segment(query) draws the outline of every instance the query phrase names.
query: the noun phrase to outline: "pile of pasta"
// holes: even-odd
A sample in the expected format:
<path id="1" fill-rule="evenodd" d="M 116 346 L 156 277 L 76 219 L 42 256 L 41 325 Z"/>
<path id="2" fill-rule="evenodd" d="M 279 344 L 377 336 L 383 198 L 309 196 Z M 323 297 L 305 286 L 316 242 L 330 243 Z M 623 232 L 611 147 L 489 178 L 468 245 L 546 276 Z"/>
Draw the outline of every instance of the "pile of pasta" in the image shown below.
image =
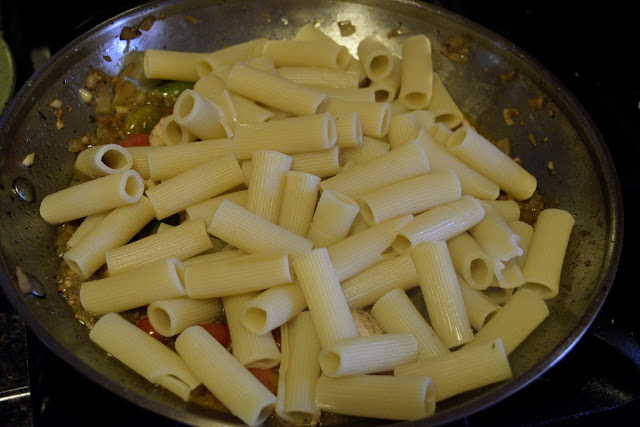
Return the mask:
<path id="1" fill-rule="evenodd" d="M 197 385 L 203 384 L 237 417 L 250 426 L 261 423 L 274 412 L 286 423 L 301 424 L 317 421 L 323 412 L 398 420 L 415 420 L 433 415 L 437 402 L 472 389 L 512 378 L 508 356 L 549 314 L 545 300 L 557 295 L 563 261 L 574 221 L 573 215 L 556 207 L 542 210 L 534 226 L 521 221 L 518 202 L 533 196 L 537 179 L 466 122 L 432 65 L 431 41 L 424 35 L 406 36 L 399 56 L 376 34 L 360 41 L 357 57 L 312 25 L 304 26 L 292 40 L 252 40 L 207 54 L 147 49 L 143 58 L 146 78 L 195 82 L 178 97 L 172 114 L 159 122 L 164 145 L 124 148 L 116 144 L 97 145 L 80 153 L 75 167 L 93 179 L 47 196 L 41 203 L 41 216 L 52 225 L 84 217 L 63 257 L 74 272 L 86 280 L 106 264 L 108 277 L 84 282 L 80 291 L 82 306 L 101 317 L 89 333 L 92 340 L 127 366 L 186 400 Z M 175 352 L 121 317 L 121 312 L 145 305 L 152 326 L 162 335 L 176 337 Z M 199 325 L 224 316 L 231 334 L 232 350 L 227 350 Z M 279 368 L 277 396 L 250 373 L 247 367 Z M 176 226 L 164 224 L 156 234 L 130 241 L 154 218 L 160 221 L 181 212 L 186 220 Z M 430 320 L 421 314 L 406 292 L 420 287 Z M 360 327 L 356 314 L 366 309 L 382 333 Z M 281 328 L 280 350 L 271 332 Z"/>

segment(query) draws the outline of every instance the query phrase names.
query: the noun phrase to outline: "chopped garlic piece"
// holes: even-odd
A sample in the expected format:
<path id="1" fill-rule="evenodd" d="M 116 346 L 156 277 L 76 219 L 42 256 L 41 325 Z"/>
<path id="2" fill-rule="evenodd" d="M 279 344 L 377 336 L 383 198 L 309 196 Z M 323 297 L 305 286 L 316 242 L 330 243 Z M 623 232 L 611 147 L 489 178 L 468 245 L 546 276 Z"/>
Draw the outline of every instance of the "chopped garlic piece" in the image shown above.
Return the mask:
<path id="1" fill-rule="evenodd" d="M 35 157 L 35 153 L 31 153 L 27 155 L 26 155 L 22 161 L 22 165 L 29 167 L 33 165 Z"/>
<path id="2" fill-rule="evenodd" d="M 55 109 L 59 109 L 62 108 L 63 104 L 59 99 L 57 99 L 53 101 L 48 105 L 51 107 Z"/>
<path id="3" fill-rule="evenodd" d="M 83 102 L 87 103 L 91 103 L 92 99 L 93 99 L 93 95 L 90 91 L 83 87 L 82 87 L 78 89 L 78 91 Z"/>

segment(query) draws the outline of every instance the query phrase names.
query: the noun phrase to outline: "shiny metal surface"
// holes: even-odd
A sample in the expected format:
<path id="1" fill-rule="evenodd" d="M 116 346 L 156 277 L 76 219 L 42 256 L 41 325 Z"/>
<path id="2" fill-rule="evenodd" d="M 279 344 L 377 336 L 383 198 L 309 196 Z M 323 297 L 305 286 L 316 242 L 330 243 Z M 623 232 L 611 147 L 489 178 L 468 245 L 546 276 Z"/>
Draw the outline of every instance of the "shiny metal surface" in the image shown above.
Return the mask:
<path id="1" fill-rule="evenodd" d="M 376 1 L 195 1 L 153 3 L 109 20 L 61 50 L 20 89 L 0 122 L 0 183 L 2 266 L 0 276 L 4 292 L 35 334 L 62 359 L 107 389 L 145 408 L 188 424 L 203 425 L 210 421 L 235 422 L 234 418 L 179 401 L 170 393 L 155 387 L 118 363 L 89 341 L 87 329 L 74 319 L 70 308 L 57 292 L 55 273 L 60 260 L 55 254 L 55 228 L 47 225 L 39 216 L 39 203 L 46 195 L 68 186 L 75 156 L 67 151 L 67 140 L 91 130 L 91 108 L 82 102 L 77 93 L 89 68 L 98 67 L 113 75 L 120 69 L 127 44 L 118 37 L 123 26 L 137 25 L 149 14 L 165 17 L 129 45 L 130 53 L 149 48 L 192 51 L 208 51 L 261 36 L 290 39 L 303 24 L 311 22 L 355 53 L 358 41 L 374 32 L 383 36 L 401 24 L 413 34 L 424 33 L 433 41 L 434 65 L 459 106 L 494 138 L 510 138 L 514 154 L 522 159 L 523 165 L 537 177 L 539 188 L 546 205 L 566 209 L 574 214 L 577 220 L 569 243 L 559 298 L 548 301 L 551 315 L 510 357 L 514 373 L 513 380 L 452 398 L 438 405 L 438 413 L 428 422 L 436 424 L 454 420 L 493 404 L 527 385 L 569 351 L 590 325 L 605 298 L 614 277 L 622 244 L 622 202 L 615 170 L 604 141 L 582 107 L 545 68 L 508 41 L 463 18 L 436 7 L 405 0 L 380 2 Z M 19 293 L 15 276 L 16 265 L 39 279 L 48 292 L 45 299 Z M 468 36 L 469 60 L 464 64 L 452 62 L 438 51 L 452 37 Z M 65 128 L 58 130 L 49 103 L 57 98 L 72 108 L 64 113 Z M 30 201 L 18 196 L 12 187 L 17 178 L 31 183 L 36 197 Z M 513 105 L 520 113 L 513 126 L 506 126 L 502 110 Z M 357 30 L 352 36 L 341 37 L 337 22 L 349 19 Z M 534 112 L 529 105 L 529 100 L 540 96 L 544 98 L 543 109 Z M 37 153 L 32 167 L 22 166 L 22 158 L 32 152 Z M 516 78 L 507 84 L 499 76 L 516 69 Z M 402 36 L 388 40 L 399 55 Z M 536 147 L 528 139 L 529 133 L 537 139 Z M 552 160 L 555 174 L 547 168 Z"/>

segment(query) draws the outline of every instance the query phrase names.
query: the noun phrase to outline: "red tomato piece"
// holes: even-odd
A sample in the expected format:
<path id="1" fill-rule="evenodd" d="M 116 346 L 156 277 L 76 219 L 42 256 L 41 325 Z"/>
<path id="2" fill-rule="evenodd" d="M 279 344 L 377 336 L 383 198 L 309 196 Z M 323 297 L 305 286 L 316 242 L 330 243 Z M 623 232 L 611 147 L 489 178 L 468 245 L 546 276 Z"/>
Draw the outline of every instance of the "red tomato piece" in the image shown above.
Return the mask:
<path id="1" fill-rule="evenodd" d="M 276 368 L 267 369 L 255 368 L 247 368 L 258 380 L 274 394 L 277 394 L 278 380 L 278 373 Z"/>
<path id="2" fill-rule="evenodd" d="M 223 324 L 214 322 L 199 325 L 209 332 L 220 344 L 226 348 L 228 348 L 230 343 L 230 335 L 229 330 L 227 326 Z"/>
<path id="3" fill-rule="evenodd" d="M 150 146 L 149 135 L 142 133 L 137 133 L 132 135 L 131 135 L 122 143 L 122 147 Z"/>
<path id="4" fill-rule="evenodd" d="M 136 323 L 136 326 L 143 330 L 145 332 L 152 336 L 154 338 L 161 342 L 165 341 L 165 337 L 158 333 L 153 327 L 150 322 L 148 317 L 146 316 L 145 316 Z"/>

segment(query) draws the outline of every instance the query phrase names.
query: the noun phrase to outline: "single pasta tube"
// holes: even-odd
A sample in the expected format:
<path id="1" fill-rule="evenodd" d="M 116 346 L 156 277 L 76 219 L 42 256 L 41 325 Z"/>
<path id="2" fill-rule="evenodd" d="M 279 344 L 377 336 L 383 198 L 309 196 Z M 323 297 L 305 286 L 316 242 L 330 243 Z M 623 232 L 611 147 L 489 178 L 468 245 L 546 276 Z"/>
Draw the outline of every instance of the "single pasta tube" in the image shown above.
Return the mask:
<path id="1" fill-rule="evenodd" d="M 405 113 L 411 111 L 400 99 L 396 98 L 395 100 L 391 101 L 391 103 L 392 117 L 397 116 L 396 115 Z"/>
<path id="2" fill-rule="evenodd" d="M 390 104 L 382 102 L 350 101 L 338 98 L 329 98 L 326 104 L 326 112 L 336 115 L 345 113 L 356 112 L 360 118 L 363 135 L 378 138 L 382 138 L 387 135 L 389 128 L 391 117 Z"/>
<path id="3" fill-rule="evenodd" d="M 194 82 L 198 80 L 199 76 L 196 70 L 196 65 L 202 57 L 202 53 L 174 51 L 155 49 L 145 49 L 143 59 L 143 67 L 145 78 L 150 79 L 175 80 L 180 81 Z"/>
<path id="4" fill-rule="evenodd" d="M 461 195 L 460 183 L 455 173 L 448 171 L 446 172 L 432 172 L 387 185 L 367 193 L 360 197 L 358 201 L 363 217 L 370 226 L 392 218 L 407 214 L 419 214 L 433 207 L 460 199 Z"/>
<path id="5" fill-rule="evenodd" d="M 216 259 L 209 262 L 200 262 L 186 266 L 184 272 L 184 284 L 188 297 L 195 299 L 206 299 L 263 290 L 268 288 L 290 283 L 293 275 L 289 263 L 288 254 L 280 252 L 265 253 L 267 252 L 221 259 Z"/>
<path id="6" fill-rule="evenodd" d="M 240 190 L 223 194 L 192 205 L 185 208 L 187 219 L 191 220 L 199 218 L 202 218 L 207 226 L 209 226 L 218 207 L 222 202 L 224 200 L 230 200 L 243 208 L 247 197 L 248 190 Z"/>
<path id="7" fill-rule="evenodd" d="M 472 287 L 458 274 L 458 280 L 461 292 L 469 319 L 470 324 L 474 330 L 478 331 L 486 322 L 500 307 L 500 306 L 493 301 L 482 292 Z"/>
<path id="8" fill-rule="evenodd" d="M 475 240 L 468 232 L 463 232 L 447 240 L 448 249 L 456 272 L 461 275 L 468 284 L 473 288 L 479 290 L 484 290 L 490 285 L 494 276 L 494 264 L 493 260 Z"/>
<path id="9" fill-rule="evenodd" d="M 138 327 L 125 319 L 117 313 L 109 313 L 99 319 L 89 333 L 89 338 L 106 352 L 105 357 L 114 357 L 128 367 L 152 383 L 159 384 L 177 395 L 185 401 L 189 398 L 190 392 L 200 384 L 200 380 L 179 355 Z"/>
<path id="10" fill-rule="evenodd" d="M 321 410 L 339 414 L 397 420 L 416 420 L 431 416 L 435 411 L 435 390 L 432 380 L 427 376 L 415 376 L 357 375 L 335 378 L 321 375 L 316 387 L 316 403 Z"/>
<path id="11" fill-rule="evenodd" d="M 313 217 L 316 204 L 318 197 L 318 184 L 320 181 L 320 177 L 308 173 L 296 171 L 287 171 L 286 176 L 281 205 L 280 214 L 278 225 L 301 236 L 306 236 Z"/>
<path id="12" fill-rule="evenodd" d="M 211 99 L 205 98 L 191 89 L 185 89 L 178 97 L 175 102 L 173 115 L 177 123 L 187 129 L 199 138 L 203 140 L 223 138 L 229 136 L 225 131 L 220 120 L 223 113 L 220 107 L 216 104 Z"/>
<path id="13" fill-rule="evenodd" d="M 166 258 L 131 270 L 127 272 L 102 279 L 85 282 L 80 288 L 80 299 L 82 306 L 87 312 L 101 315 L 111 312 L 120 312 L 150 304 L 155 300 L 170 299 L 185 295 L 183 284 L 184 266 L 177 258 Z"/>
<path id="14" fill-rule="evenodd" d="M 195 82 L 193 89 L 196 92 L 206 98 L 211 98 L 222 93 L 226 87 L 224 80 L 211 73 L 209 73 L 199 78 L 197 82 Z"/>
<path id="15" fill-rule="evenodd" d="M 40 215 L 49 224 L 59 224 L 137 202 L 142 197 L 144 190 L 144 182 L 138 173 L 132 170 L 127 171 L 90 180 L 64 189 L 45 196 L 40 205 Z"/>
<path id="16" fill-rule="evenodd" d="M 416 338 L 418 345 L 418 360 L 426 359 L 450 353 L 447 347 L 436 334 L 411 301 L 403 289 L 395 289 L 387 293 L 374 304 L 371 309 L 371 313 L 387 333 L 398 333 L 409 332 Z"/>
<path id="17" fill-rule="evenodd" d="M 203 55 L 202 58 L 207 58 L 206 65 L 201 61 L 198 65 L 197 69 L 201 78 L 206 76 L 215 71 L 216 68 L 221 68 L 225 66 L 232 65 L 238 62 L 247 61 L 262 55 L 262 50 L 267 39 L 263 37 L 245 42 L 234 44 Z"/>
<path id="18" fill-rule="evenodd" d="M 523 200 L 531 197 L 537 187 L 537 179 L 492 143 L 469 126 L 462 126 L 455 131 L 447 141 L 447 150 L 459 159 L 495 183 L 510 196 L 517 200 Z"/>
<path id="19" fill-rule="evenodd" d="M 339 281 L 326 248 L 319 248 L 308 252 L 296 258 L 292 262 L 295 273 L 308 305 L 321 344 L 323 348 L 341 340 L 358 336 L 358 332 L 341 290 Z"/>
<path id="20" fill-rule="evenodd" d="M 260 335 L 253 334 L 245 328 L 241 321 L 242 310 L 245 303 L 258 295 L 257 291 L 248 293 L 226 296 L 222 298 L 226 319 L 230 334 L 232 344 L 232 354 L 241 364 L 249 368 L 255 368 L 268 369 L 277 366 L 280 362 L 281 358 L 281 354 L 271 333 Z"/>
<path id="21" fill-rule="evenodd" d="M 575 219 L 570 213 L 562 209 L 548 208 L 541 211 L 536 222 L 527 255 L 526 261 L 522 270 L 526 284 L 522 287 L 536 292 L 544 299 L 552 298 L 557 295 L 564 260 Z"/>
<path id="22" fill-rule="evenodd" d="M 374 82 L 382 80 L 386 78 L 392 73 L 395 61 L 395 59 L 388 44 L 384 42 L 379 35 L 371 35 L 361 40 L 358 45 L 357 49 L 359 60 L 365 71 L 365 73 L 370 80 Z"/>
<path id="23" fill-rule="evenodd" d="M 298 281 L 291 283 L 271 288 L 266 290 L 244 304 L 241 320 L 244 326 L 250 331 L 255 334 L 262 335 L 284 324 L 295 317 L 307 307 L 307 303 Z"/>
<path id="24" fill-rule="evenodd" d="M 84 174 L 90 177 L 97 177 L 116 174 L 131 169 L 133 164 L 133 160 L 129 152 L 119 144 L 103 144 L 86 149 L 79 153 L 74 164 L 75 169 Z"/>
<path id="25" fill-rule="evenodd" d="M 416 139 L 422 127 L 417 117 L 411 112 L 408 112 L 396 115 L 391 118 L 388 135 L 389 142 L 392 149 L 394 149 L 400 146 Z"/>
<path id="26" fill-rule="evenodd" d="M 436 122 L 444 124 L 448 129 L 453 129 L 462 123 L 463 115 L 455 101 L 452 98 L 449 92 L 442 81 L 438 73 L 433 73 L 432 84 L 432 96 L 428 106 L 425 108 L 434 113 Z"/>
<path id="27" fill-rule="evenodd" d="M 148 154 L 149 151 L 152 151 L 158 147 L 152 146 L 140 146 L 136 147 L 127 147 L 125 148 L 129 153 L 132 159 L 132 164 L 131 169 L 135 171 L 140 175 L 143 180 L 149 179 Z"/>
<path id="28" fill-rule="evenodd" d="M 362 145 L 363 139 L 362 123 L 357 112 L 338 113 L 333 115 L 336 125 L 336 145 L 339 147 L 358 147 Z"/>
<path id="29" fill-rule="evenodd" d="M 147 315 L 152 326 L 159 334 L 166 337 L 170 337 L 178 334 L 188 327 L 213 321 L 222 316 L 223 312 L 222 301 L 218 298 L 196 300 L 185 297 L 178 298 L 158 300 L 151 303 L 147 309 Z"/>
<path id="30" fill-rule="evenodd" d="M 438 402 L 458 394 L 493 383 L 506 380 L 512 377 L 512 373 L 506 351 L 500 339 L 499 338 L 484 342 L 480 345 L 463 349 L 441 356 L 423 360 L 396 368 L 393 374 L 399 377 L 409 376 L 409 377 L 425 375 L 433 379 L 435 391 L 435 397 Z"/>
<path id="31" fill-rule="evenodd" d="M 500 212 L 507 222 L 510 223 L 514 221 L 519 221 L 521 212 L 518 203 L 514 200 L 507 199 L 505 200 L 483 200 L 483 204 L 491 206 L 495 209 Z"/>
<path id="32" fill-rule="evenodd" d="M 414 110 L 409 113 L 417 118 L 419 123 L 421 127 L 428 131 L 435 125 L 435 115 L 433 112 L 426 110 Z"/>
<path id="33" fill-rule="evenodd" d="M 445 241 L 423 242 L 410 252 L 415 267 L 433 329 L 443 342 L 450 348 L 459 346 L 473 339 L 473 335 L 455 271 L 452 264 L 447 245 Z"/>
<path id="34" fill-rule="evenodd" d="M 373 190 L 402 180 L 430 172 L 430 163 L 423 149 L 418 143 L 413 142 L 396 149 L 392 150 L 365 163 L 359 163 L 348 170 L 320 182 L 321 191 L 327 189 L 339 192 L 351 198 L 356 199 Z"/>
<path id="35" fill-rule="evenodd" d="M 350 308 L 362 308 L 373 304 L 390 291 L 396 289 L 408 290 L 419 285 L 417 274 L 411 257 L 407 254 L 380 261 L 341 283 L 341 286 L 347 302 Z"/>
<path id="36" fill-rule="evenodd" d="M 238 119 L 238 124 L 255 124 L 262 123 L 271 119 L 276 115 L 271 111 L 258 105 L 245 97 L 229 91 L 229 97 L 232 103 Z"/>
<path id="37" fill-rule="evenodd" d="M 540 325 L 549 314 L 548 307 L 542 298 L 536 293 L 527 289 L 517 289 L 511 297 L 476 334 L 473 340 L 465 345 L 463 349 L 469 348 L 488 343 L 500 338 L 504 346 L 505 353 L 509 355 Z"/>
<path id="38" fill-rule="evenodd" d="M 408 37 L 402 44 L 402 55 L 401 82 L 399 98 L 410 110 L 426 109 L 432 99 L 432 89 L 433 71 L 431 45 L 430 40 L 423 34 Z"/>
<path id="39" fill-rule="evenodd" d="M 324 91 L 325 88 L 347 88 L 354 89 L 358 88 L 359 82 L 359 76 L 357 72 L 323 67 L 281 67 L 277 68 L 277 74 L 286 79 L 301 85 L 321 89 Z"/>
<path id="40" fill-rule="evenodd" d="M 188 221 L 161 233 L 151 235 L 119 247 L 108 250 L 105 254 L 107 266 L 111 275 L 121 274 L 147 264 L 169 257 L 183 260 L 203 252 L 212 247 L 203 219 Z"/>
<path id="41" fill-rule="evenodd" d="M 371 87 L 343 88 L 326 88 L 326 87 L 321 90 L 326 93 L 329 98 L 336 98 L 345 100 L 349 101 L 372 102 L 376 101 L 374 89 Z"/>
<path id="42" fill-rule="evenodd" d="M 268 389 L 225 348 L 201 326 L 193 326 L 182 332 L 176 340 L 176 351 L 207 388 L 236 416 L 249 425 L 260 425 L 267 419 L 274 410 L 277 399 Z"/>
<path id="43" fill-rule="evenodd" d="M 356 147 L 347 147 L 341 149 L 342 164 L 352 161 L 356 163 L 364 163 L 374 158 L 382 155 L 386 153 L 390 150 L 390 145 L 387 143 L 367 136 L 363 136 L 362 146 Z"/>
<path id="44" fill-rule="evenodd" d="M 252 153 L 252 172 L 248 184 L 247 196 L 244 207 L 251 212 L 273 223 L 277 223 L 280 213 L 281 206 L 286 176 L 291 166 L 292 160 L 290 156 L 276 151 L 266 150 L 259 150 Z"/>
<path id="45" fill-rule="evenodd" d="M 156 212 L 156 219 L 161 220 L 177 213 L 192 205 L 214 197 L 243 183 L 243 177 L 241 168 L 235 156 L 231 153 L 227 153 L 181 173 L 147 190 L 146 194 L 152 203 Z"/>
<path id="46" fill-rule="evenodd" d="M 259 252 L 278 251 L 276 250 L 287 251 L 292 257 L 296 257 L 312 249 L 313 242 L 250 212 L 229 200 L 224 200 L 219 206 L 208 228 L 209 233 L 250 254 Z"/>
<path id="47" fill-rule="evenodd" d="M 85 236 L 90 233 L 91 230 L 98 225 L 100 221 L 108 215 L 112 211 L 104 211 L 86 217 L 74 232 L 67 242 L 66 245 L 70 248 L 74 246 Z"/>
<path id="48" fill-rule="evenodd" d="M 351 236 L 360 232 L 366 229 L 371 228 L 369 226 L 364 219 L 360 211 L 356 216 L 353 223 L 351 228 L 349 231 L 348 236 Z"/>
<path id="49" fill-rule="evenodd" d="M 393 249 L 400 254 L 408 253 L 419 244 L 428 241 L 447 240 L 469 229 L 481 221 L 484 216 L 485 212 L 478 200 L 469 196 L 463 196 L 459 199 L 430 209 L 418 215 L 401 229 L 392 245 Z"/>
<path id="50" fill-rule="evenodd" d="M 194 141 L 198 138 L 195 134 L 178 122 L 175 115 L 171 114 L 172 115 L 162 118 L 160 122 L 162 138 L 165 145 L 172 145 L 185 144 Z"/>
<path id="51" fill-rule="evenodd" d="M 295 115 L 314 115 L 323 111 L 326 105 L 327 95 L 319 90 L 303 86 L 278 76 L 257 69 L 245 64 L 237 63 L 231 70 L 227 79 L 227 87 L 229 91 L 261 103 Z"/>
<path id="52" fill-rule="evenodd" d="M 384 79 L 375 81 L 371 81 L 370 86 L 374 92 L 374 100 L 378 102 L 383 102 L 392 103 L 396 98 L 400 88 L 401 78 L 401 59 L 394 56 L 393 60 L 394 62 L 393 68 L 390 74 Z"/>
<path id="53" fill-rule="evenodd" d="M 449 139 L 453 132 L 446 126 L 443 123 L 439 122 L 428 128 L 427 129 L 428 134 L 438 143 L 444 147 L 446 147 L 447 140 Z"/>
<path id="54" fill-rule="evenodd" d="M 249 159 L 254 151 L 261 150 L 270 150 L 288 154 L 302 153 L 331 148 L 336 144 L 336 126 L 333 117 L 328 113 L 274 120 L 259 124 L 241 126 L 237 129 L 234 139 L 236 147 L 236 155 L 238 159 Z"/>
<path id="55" fill-rule="evenodd" d="M 329 190 L 325 190 L 321 195 L 319 199 L 306 237 L 314 243 L 314 248 L 323 247 L 327 247 L 347 237 L 348 232 L 352 224 L 354 219 L 360 208 L 356 202 L 350 198 L 338 193 L 333 192 Z"/>
<path id="56" fill-rule="evenodd" d="M 263 55 L 272 59 L 276 67 L 316 67 L 336 69 L 345 69 L 348 65 L 350 61 L 350 55 L 347 48 L 332 42 L 321 40 L 268 40 L 263 47 Z"/>
<path id="57" fill-rule="evenodd" d="M 323 373 L 330 377 L 335 377 L 382 372 L 391 370 L 398 366 L 417 361 L 418 347 L 416 338 L 410 333 L 400 333 L 398 334 L 383 334 L 345 339 L 323 348 L 319 356 L 319 362 Z"/>
<path id="58" fill-rule="evenodd" d="M 320 373 L 320 367 L 318 360 L 321 347 L 309 311 L 304 311 L 281 327 L 281 348 L 282 356 L 279 371 L 276 412 L 284 421 L 299 424 L 305 424 L 320 418 L 321 412 L 315 403 L 315 389 Z"/>
<path id="59" fill-rule="evenodd" d="M 340 149 L 337 145 L 327 149 L 295 154 L 291 155 L 292 159 L 291 170 L 296 171 L 305 172 L 321 178 L 331 177 L 340 171 Z"/>

